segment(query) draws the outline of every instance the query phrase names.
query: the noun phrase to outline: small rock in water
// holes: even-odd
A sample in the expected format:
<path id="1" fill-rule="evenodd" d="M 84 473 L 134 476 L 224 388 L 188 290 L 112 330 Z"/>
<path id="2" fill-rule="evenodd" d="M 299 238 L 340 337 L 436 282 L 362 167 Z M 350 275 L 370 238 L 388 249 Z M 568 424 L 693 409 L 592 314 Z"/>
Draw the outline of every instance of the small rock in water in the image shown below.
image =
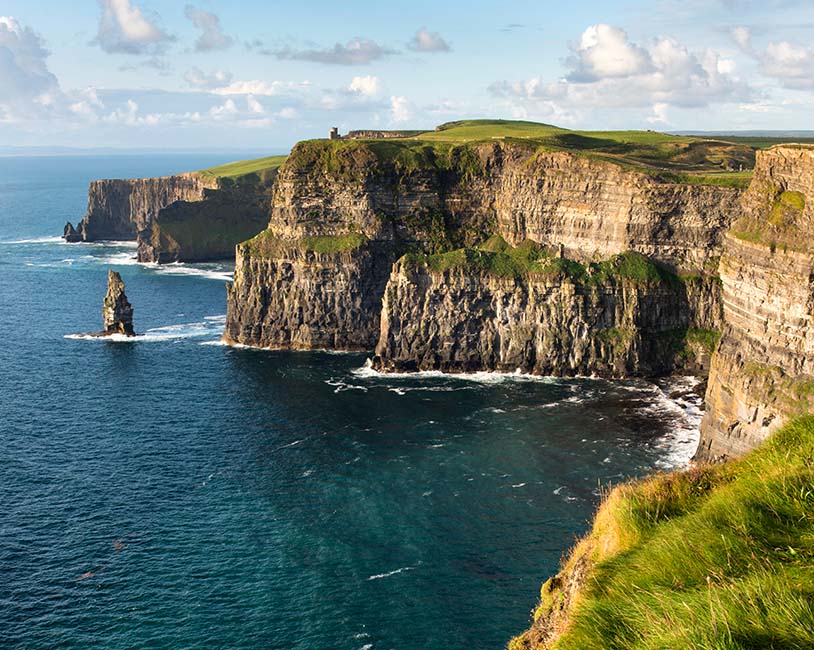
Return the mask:
<path id="1" fill-rule="evenodd" d="M 82 237 L 80 233 L 76 230 L 71 222 L 67 222 L 64 229 L 63 233 L 63 237 L 67 243 L 74 243 L 82 241 Z"/>
<path id="2" fill-rule="evenodd" d="M 108 275 L 108 290 L 104 299 L 102 311 L 104 322 L 104 334 L 123 334 L 127 336 L 134 336 L 133 321 L 133 308 L 127 299 L 124 289 L 124 284 L 119 273 L 110 269 Z"/>

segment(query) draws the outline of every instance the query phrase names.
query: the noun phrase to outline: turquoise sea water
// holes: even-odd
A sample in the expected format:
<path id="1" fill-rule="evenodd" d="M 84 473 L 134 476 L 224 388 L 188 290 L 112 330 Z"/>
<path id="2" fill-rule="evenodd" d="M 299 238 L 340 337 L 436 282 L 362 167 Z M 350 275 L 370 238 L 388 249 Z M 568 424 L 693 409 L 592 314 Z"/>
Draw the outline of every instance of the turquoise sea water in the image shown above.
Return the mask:
<path id="1" fill-rule="evenodd" d="M 225 311 L 224 283 L 232 272 L 229 264 L 153 266 L 135 265 L 133 244 L 63 244 L 57 237 L 67 219 L 76 222 L 85 209 L 87 183 L 93 178 L 159 175 L 226 162 L 219 156 L 0 158 L 0 522 L 0 648 L 147 648 L 414 649 L 500 648 L 527 624 L 542 581 L 555 570 L 561 554 L 586 527 L 602 483 L 685 462 L 693 450 L 698 411 L 693 400 L 667 399 L 677 382 L 553 380 L 498 376 L 380 376 L 365 369 L 365 355 L 268 352 L 219 346 Z M 72 334 L 99 329 L 108 267 L 122 272 L 140 336 L 128 343 L 72 338 Z"/>

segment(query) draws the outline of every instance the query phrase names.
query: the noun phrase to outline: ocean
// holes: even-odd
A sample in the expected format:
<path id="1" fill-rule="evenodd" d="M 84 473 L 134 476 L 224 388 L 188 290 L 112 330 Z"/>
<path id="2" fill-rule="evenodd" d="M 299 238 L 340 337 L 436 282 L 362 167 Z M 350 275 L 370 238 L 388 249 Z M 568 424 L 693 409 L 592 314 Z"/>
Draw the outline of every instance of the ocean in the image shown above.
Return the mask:
<path id="1" fill-rule="evenodd" d="M 88 181 L 98 178 L 155 176 L 228 162 L 223 155 L 0 157 L 0 507 L 0 648 L 245 648 L 382 650 L 499 648 L 528 625 L 542 582 L 556 571 L 561 556 L 587 528 L 602 486 L 652 471 L 685 465 L 696 445 L 700 400 L 692 394 L 693 377 L 652 382 L 535 378 L 517 375 L 379 375 L 368 368 L 365 354 L 278 352 L 230 348 L 218 342 L 225 320 L 225 287 L 234 267 L 229 264 L 137 265 L 133 243 L 64 244 L 58 237 L 67 219 L 76 223 L 85 210 Z M 139 336 L 128 342 L 81 338 L 78 333 L 99 330 L 108 267 L 121 272 Z"/>

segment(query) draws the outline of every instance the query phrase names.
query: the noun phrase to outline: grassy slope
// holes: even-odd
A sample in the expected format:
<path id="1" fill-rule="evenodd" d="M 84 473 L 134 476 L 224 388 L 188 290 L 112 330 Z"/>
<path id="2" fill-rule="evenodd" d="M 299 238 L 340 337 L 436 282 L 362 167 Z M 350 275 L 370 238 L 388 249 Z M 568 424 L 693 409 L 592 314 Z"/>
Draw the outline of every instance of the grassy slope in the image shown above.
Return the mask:
<path id="1" fill-rule="evenodd" d="M 280 155 L 233 162 L 199 171 L 202 175 L 210 177 L 237 179 L 249 175 L 256 174 L 260 177 L 262 173 L 272 171 L 280 167 L 288 156 Z"/>
<path id="2" fill-rule="evenodd" d="M 739 650 L 763 648 L 814 648 L 814 417 L 805 417 L 786 426 L 761 447 L 739 461 L 656 477 L 616 488 L 599 509 L 591 532 L 573 551 L 562 576 L 587 559 L 587 576 L 573 601 L 561 635 L 553 647 L 559 649 L 698 649 Z M 534 619 L 546 620 L 563 595 L 548 582 L 543 588 L 543 598 Z M 512 649 L 538 647 L 533 629 L 510 643 Z"/>

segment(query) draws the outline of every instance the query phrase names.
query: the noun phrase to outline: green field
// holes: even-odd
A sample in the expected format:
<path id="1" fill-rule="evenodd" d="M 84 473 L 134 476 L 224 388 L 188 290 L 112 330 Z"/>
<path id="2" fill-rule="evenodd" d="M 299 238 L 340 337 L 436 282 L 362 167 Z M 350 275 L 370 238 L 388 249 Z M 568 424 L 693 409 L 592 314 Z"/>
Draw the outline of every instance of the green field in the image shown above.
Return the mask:
<path id="1" fill-rule="evenodd" d="M 784 427 L 765 444 L 739 461 L 656 476 L 641 482 L 624 485 L 611 492 L 598 512 L 591 532 L 573 551 L 564 568 L 563 578 L 576 569 L 583 573 L 578 592 L 566 595 L 562 577 L 545 583 L 535 618 L 539 625 L 553 621 L 562 634 L 553 647 L 559 650 L 703 649 L 732 650 L 814 648 L 814 417 L 805 417 Z M 543 648 L 534 628 L 510 643 L 511 650 Z M 557 610 L 567 597 L 571 601 L 567 622 L 557 618 Z"/>
<path id="2" fill-rule="evenodd" d="M 258 180 L 262 179 L 264 175 L 274 171 L 280 167 L 287 158 L 285 155 L 278 155 L 248 160 L 238 161 L 202 170 L 199 173 L 205 176 L 226 179 L 237 180 L 255 175 Z"/>
<path id="3" fill-rule="evenodd" d="M 620 165 L 667 182 L 742 188 L 747 186 L 751 179 L 756 150 L 776 144 L 794 142 L 792 138 L 779 138 L 724 136 L 709 138 L 668 134 L 650 130 L 602 131 L 570 130 L 543 123 L 513 120 L 463 120 L 440 125 L 435 129 L 396 138 L 364 140 L 310 140 L 298 144 L 299 165 L 323 164 L 328 171 L 348 167 L 342 160 L 358 156 L 355 167 L 364 166 L 364 148 L 382 161 L 392 162 L 405 171 L 429 165 L 461 167 L 462 162 L 471 170 L 477 170 L 478 160 L 452 160 L 450 156 L 466 157 L 466 145 L 503 141 L 526 147 L 530 153 L 565 151 Z M 268 181 L 288 157 L 271 156 L 252 160 L 240 161 L 202 170 L 201 174 L 233 183 Z"/>

